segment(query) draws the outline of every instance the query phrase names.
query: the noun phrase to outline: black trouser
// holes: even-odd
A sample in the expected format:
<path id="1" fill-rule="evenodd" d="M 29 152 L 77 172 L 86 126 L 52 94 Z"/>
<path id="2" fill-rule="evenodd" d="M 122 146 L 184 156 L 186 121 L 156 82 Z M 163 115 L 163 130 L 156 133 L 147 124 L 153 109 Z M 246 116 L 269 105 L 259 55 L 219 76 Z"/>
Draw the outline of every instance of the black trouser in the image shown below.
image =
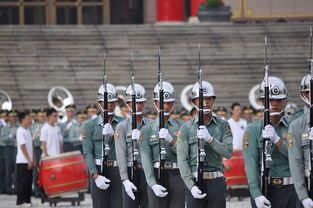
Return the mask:
<path id="1" fill-rule="evenodd" d="M 76 144 L 78 145 L 73 145 L 73 151 L 80 151 L 83 155 L 83 151 L 82 144 Z"/>
<path id="2" fill-rule="evenodd" d="M 0 146 L 0 194 L 1 194 L 6 192 L 5 183 L 5 151 L 4 153 L 5 149 L 4 146 Z"/>
<path id="3" fill-rule="evenodd" d="M 37 180 L 38 182 L 38 171 L 40 159 L 41 159 L 42 151 L 40 147 L 34 147 L 34 153 L 36 161 L 35 167 L 33 171 L 33 181 L 34 189 L 34 193 L 36 196 L 40 196 L 41 192 L 41 189 L 38 185 Z"/>
<path id="4" fill-rule="evenodd" d="M 13 192 L 13 187 L 12 187 L 14 183 L 15 167 L 16 149 L 15 147 L 11 146 L 5 146 L 5 182 L 5 186 L 7 194 L 12 194 Z"/>
<path id="5" fill-rule="evenodd" d="M 109 188 L 106 190 L 102 190 L 97 187 L 95 183 L 94 179 L 91 178 L 91 194 L 92 198 L 93 208 L 121 208 L 122 206 L 122 185 L 118 167 L 110 167 L 108 171 L 108 175 L 104 177 L 109 178 L 110 182 L 111 180 Z M 100 166 L 97 166 L 99 172 L 100 174 Z"/>
<path id="6" fill-rule="evenodd" d="M 284 185 L 286 186 L 278 185 L 269 185 L 268 188 L 268 194 L 267 198 L 271 203 L 271 207 L 274 208 L 298 208 L 302 207 L 302 205 L 298 198 L 295 190 L 294 185 Z M 256 208 L 255 200 L 251 198 L 251 207 Z"/>
<path id="7" fill-rule="evenodd" d="M 73 144 L 70 142 L 63 142 L 63 152 L 68 152 L 73 151 Z"/>
<path id="8" fill-rule="evenodd" d="M 164 187 L 167 189 L 168 195 L 165 197 L 161 198 L 156 196 L 151 188 L 151 187 L 148 186 L 147 190 L 148 194 L 149 204 L 149 208 L 173 208 L 171 207 L 180 208 L 185 208 L 184 183 L 180 175 L 179 170 L 180 169 L 167 169 L 163 171 L 164 175 L 165 181 Z"/>
<path id="9" fill-rule="evenodd" d="M 16 188 L 17 200 L 16 204 L 19 205 L 23 204 L 24 203 L 31 203 L 32 185 L 32 169 L 30 170 L 26 167 L 29 165 L 25 164 L 16 164 Z"/>
<path id="10" fill-rule="evenodd" d="M 137 207 L 144 208 L 148 208 L 148 200 L 147 189 L 147 185 L 143 169 L 137 169 L 134 174 L 134 180 L 132 181 L 137 188 L 137 190 L 138 191 L 134 192 L 135 198 L 135 200 L 132 200 L 128 195 L 126 192 L 124 186 L 123 189 L 123 208 L 139 208 Z M 128 168 L 128 174 L 130 177 L 131 173 L 130 175 L 131 168 Z"/>
<path id="11" fill-rule="evenodd" d="M 204 186 L 203 184 L 204 190 L 201 190 L 207 194 L 207 196 L 203 199 L 195 199 L 187 188 L 186 186 L 185 190 L 186 194 L 187 208 L 225 208 L 226 206 L 226 187 L 225 178 L 223 177 L 219 177 L 219 178 L 207 180 L 204 180 Z"/>

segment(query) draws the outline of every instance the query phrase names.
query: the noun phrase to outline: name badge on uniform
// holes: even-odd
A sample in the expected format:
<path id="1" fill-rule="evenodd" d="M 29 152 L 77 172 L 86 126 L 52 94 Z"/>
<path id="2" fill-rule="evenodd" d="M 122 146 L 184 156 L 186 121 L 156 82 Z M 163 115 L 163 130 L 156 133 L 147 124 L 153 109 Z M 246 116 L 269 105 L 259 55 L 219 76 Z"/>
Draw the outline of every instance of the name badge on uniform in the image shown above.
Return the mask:
<path id="1" fill-rule="evenodd" d="M 305 141 L 309 139 L 309 134 L 307 133 L 305 133 L 301 135 L 302 140 Z"/>
<path id="2" fill-rule="evenodd" d="M 151 141 L 156 141 L 157 139 L 156 135 L 151 135 L 150 140 Z"/>

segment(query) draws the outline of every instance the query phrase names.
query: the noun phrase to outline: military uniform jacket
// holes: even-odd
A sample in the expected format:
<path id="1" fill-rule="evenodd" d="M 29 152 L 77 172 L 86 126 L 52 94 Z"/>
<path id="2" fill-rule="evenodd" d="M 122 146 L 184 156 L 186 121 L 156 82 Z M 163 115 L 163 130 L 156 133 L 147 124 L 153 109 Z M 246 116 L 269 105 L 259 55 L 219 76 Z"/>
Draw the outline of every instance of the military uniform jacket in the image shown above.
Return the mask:
<path id="1" fill-rule="evenodd" d="M 142 128 L 141 133 L 140 152 L 141 150 L 141 159 L 145 174 L 146 178 L 147 184 L 151 187 L 157 183 L 155 177 L 153 164 L 156 162 L 160 162 L 160 147 L 159 143 L 162 142 L 164 143 L 166 153 L 165 160 L 167 162 L 177 163 L 177 149 L 176 151 L 177 145 L 177 137 L 179 129 L 181 125 L 181 121 L 174 119 L 170 117 L 168 121 L 165 125 L 172 137 L 173 137 L 174 141 L 170 144 L 164 141 L 160 141 L 159 136 L 159 118 L 157 118 L 153 121 L 151 123 L 147 124 Z"/>
<path id="2" fill-rule="evenodd" d="M 45 123 L 42 123 L 36 122 L 32 124 L 30 129 L 32 134 L 33 142 L 34 147 L 40 147 L 41 145 L 40 139 L 41 129 L 44 124 Z"/>
<path id="3" fill-rule="evenodd" d="M 72 120 L 64 122 L 64 123 L 59 124 L 60 129 L 63 137 L 63 142 L 70 142 L 70 132 L 73 127 L 76 123 L 76 122 L 73 118 Z"/>
<path id="4" fill-rule="evenodd" d="M 131 136 L 132 134 L 132 119 L 131 117 L 124 120 L 117 125 L 115 133 L 115 145 L 117 158 L 119 166 L 120 175 L 122 181 L 128 179 L 127 163 L 131 162 L 133 161 L 132 154 L 132 147 L 133 149 Z M 137 127 L 140 131 L 140 129 L 151 121 L 150 119 L 143 117 L 141 124 Z M 139 155 L 137 158 L 137 162 L 141 164 L 141 159 Z M 140 156 L 140 149 L 138 144 L 138 150 Z"/>
<path id="5" fill-rule="evenodd" d="M 232 139 L 233 139 L 230 127 L 227 121 L 221 119 L 213 116 L 206 126 L 213 139 L 212 143 L 205 143 L 204 148 L 206 155 L 204 159 L 204 171 L 209 172 L 217 171 L 224 172 L 223 158 L 230 158 L 232 154 Z M 198 117 L 192 119 L 188 122 L 183 124 L 180 130 L 179 134 L 178 149 L 177 147 L 178 157 L 178 164 L 181 175 L 185 183 L 189 190 L 195 185 L 195 179 L 193 173 L 197 172 L 198 143 L 197 133 L 198 125 Z"/>
<path id="6" fill-rule="evenodd" d="M 82 141 L 84 156 L 91 176 L 95 173 L 99 173 L 95 163 L 95 159 L 102 159 L 103 146 L 102 145 L 102 130 L 103 120 L 102 116 L 98 116 L 97 118 L 91 120 L 84 124 L 83 129 L 82 135 L 83 143 Z M 112 137 L 106 138 L 108 142 L 110 149 L 109 155 L 108 156 L 108 160 L 116 160 L 115 147 L 113 136 Z M 114 114 L 111 124 L 113 128 L 114 129 L 115 129 L 118 123 L 124 119 L 115 115 Z"/>
<path id="7" fill-rule="evenodd" d="M 251 196 L 255 198 L 262 195 L 260 188 L 261 181 L 260 180 L 261 175 L 263 144 L 262 130 L 264 129 L 263 121 L 255 121 L 248 126 L 244 135 L 243 142 L 243 149 L 245 165 L 245 169 L 249 185 Z M 270 163 L 269 172 L 269 177 L 290 177 L 291 175 L 289 167 L 288 156 L 288 130 L 289 124 L 285 116 L 280 121 L 277 126 L 273 126 L 277 134 L 283 142 L 279 148 L 273 144 L 270 152 L 272 159 Z"/>
<path id="8" fill-rule="evenodd" d="M 2 140 L 6 147 L 7 146 L 16 146 L 16 134 L 18 127 L 18 125 L 17 124 L 13 125 L 9 123 L 8 124 L 8 125 L 2 128 L 1 133 Z"/>
<path id="9" fill-rule="evenodd" d="M 294 184 L 298 197 L 300 201 L 308 197 L 307 186 L 305 180 L 305 176 L 308 176 L 310 157 L 310 148 L 309 143 L 310 145 L 309 134 L 310 119 L 309 108 L 305 107 L 303 115 L 295 120 L 290 124 L 289 131 L 289 146 L 288 151 L 290 168 L 293 179 Z"/>
<path id="10" fill-rule="evenodd" d="M 74 145 L 76 144 L 80 144 L 82 140 L 82 134 L 83 128 L 83 124 L 81 124 L 75 123 L 71 128 L 69 134 L 69 142 L 74 143 Z"/>

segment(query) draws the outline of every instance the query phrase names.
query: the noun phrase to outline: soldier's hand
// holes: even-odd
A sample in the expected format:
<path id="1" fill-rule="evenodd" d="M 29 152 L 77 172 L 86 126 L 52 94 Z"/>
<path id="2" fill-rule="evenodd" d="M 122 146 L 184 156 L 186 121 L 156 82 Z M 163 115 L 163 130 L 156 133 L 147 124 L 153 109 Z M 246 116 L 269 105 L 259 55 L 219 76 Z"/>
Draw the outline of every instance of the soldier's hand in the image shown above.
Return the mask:
<path id="1" fill-rule="evenodd" d="M 100 189 L 105 190 L 109 188 L 110 184 L 110 180 L 103 176 L 100 175 L 99 174 L 95 180 L 96 186 Z"/>
<path id="2" fill-rule="evenodd" d="M 134 189 L 136 192 L 137 188 L 133 183 L 128 180 L 124 180 L 123 183 L 125 190 L 129 197 L 133 200 L 135 200 L 135 197 L 133 191 Z"/>
<path id="3" fill-rule="evenodd" d="M 274 128 L 270 125 L 266 125 L 264 129 L 263 131 L 262 129 L 262 137 L 265 138 L 269 138 L 271 141 L 272 142 L 275 144 L 280 140 L 280 138 L 277 134 Z"/>
<path id="4" fill-rule="evenodd" d="M 153 191 L 156 196 L 162 198 L 168 195 L 167 189 L 164 187 L 160 185 L 156 184 L 151 187 Z"/>
<path id="5" fill-rule="evenodd" d="M 159 132 L 159 138 L 161 138 L 165 140 L 166 142 L 171 143 L 173 140 L 173 138 L 169 132 L 168 129 L 164 128 L 161 128 Z"/>
<path id="6" fill-rule="evenodd" d="M 132 130 L 132 136 L 131 134 L 132 140 L 137 141 L 139 141 L 140 137 L 140 133 L 141 135 L 140 130 L 136 129 Z"/>
<path id="7" fill-rule="evenodd" d="M 313 140 L 313 127 L 311 127 L 309 133 L 309 139 L 312 140 Z"/>
<path id="8" fill-rule="evenodd" d="M 112 125 L 110 123 L 106 123 L 103 128 L 103 132 L 102 130 L 103 135 L 109 136 L 113 136 L 114 132 Z"/>
<path id="9" fill-rule="evenodd" d="M 302 204 L 304 208 L 313 208 L 313 203 L 312 199 L 308 198 L 306 198 L 302 200 Z"/>
<path id="10" fill-rule="evenodd" d="M 200 128 L 197 131 L 197 137 L 200 139 L 202 139 L 207 142 L 210 143 L 213 141 L 213 137 L 210 134 L 206 127 L 206 126 L 203 125 L 198 127 Z"/>
<path id="11" fill-rule="evenodd" d="M 255 198 L 255 201 L 257 208 L 270 208 L 271 206 L 271 205 L 270 201 L 263 196 L 259 196 Z"/>
<path id="12" fill-rule="evenodd" d="M 197 186 L 193 186 L 191 189 L 191 193 L 194 198 L 197 199 L 201 199 L 205 198 L 207 194 L 206 193 L 202 193 L 202 192 Z"/>

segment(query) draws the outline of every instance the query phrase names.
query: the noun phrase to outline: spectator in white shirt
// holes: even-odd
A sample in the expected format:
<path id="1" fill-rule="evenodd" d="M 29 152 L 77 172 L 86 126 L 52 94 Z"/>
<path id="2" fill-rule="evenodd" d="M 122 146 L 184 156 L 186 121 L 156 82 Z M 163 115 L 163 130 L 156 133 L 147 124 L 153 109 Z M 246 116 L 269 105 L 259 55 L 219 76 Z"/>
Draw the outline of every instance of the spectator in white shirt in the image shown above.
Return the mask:
<path id="1" fill-rule="evenodd" d="M 242 150 L 242 142 L 245 130 L 247 126 L 247 121 L 241 118 L 241 105 L 238 103 L 233 103 L 231 107 L 231 117 L 228 121 L 233 135 L 233 150 Z"/>
<path id="2" fill-rule="evenodd" d="M 32 138 L 31 133 L 29 128 L 32 123 L 32 120 L 28 112 L 20 112 L 18 116 L 21 126 L 18 128 L 16 137 L 17 139 L 17 145 L 16 168 L 16 189 L 17 199 L 16 206 L 31 207 L 32 182 L 32 171 L 34 167 L 34 158 L 33 153 Z"/>
<path id="3" fill-rule="evenodd" d="M 53 108 L 49 108 L 47 112 L 47 123 L 42 127 L 41 131 L 40 142 L 41 140 L 42 156 L 44 157 L 57 155 L 63 152 L 63 145 L 62 143 L 63 139 L 60 128 L 57 124 L 58 115 L 57 111 Z"/>

